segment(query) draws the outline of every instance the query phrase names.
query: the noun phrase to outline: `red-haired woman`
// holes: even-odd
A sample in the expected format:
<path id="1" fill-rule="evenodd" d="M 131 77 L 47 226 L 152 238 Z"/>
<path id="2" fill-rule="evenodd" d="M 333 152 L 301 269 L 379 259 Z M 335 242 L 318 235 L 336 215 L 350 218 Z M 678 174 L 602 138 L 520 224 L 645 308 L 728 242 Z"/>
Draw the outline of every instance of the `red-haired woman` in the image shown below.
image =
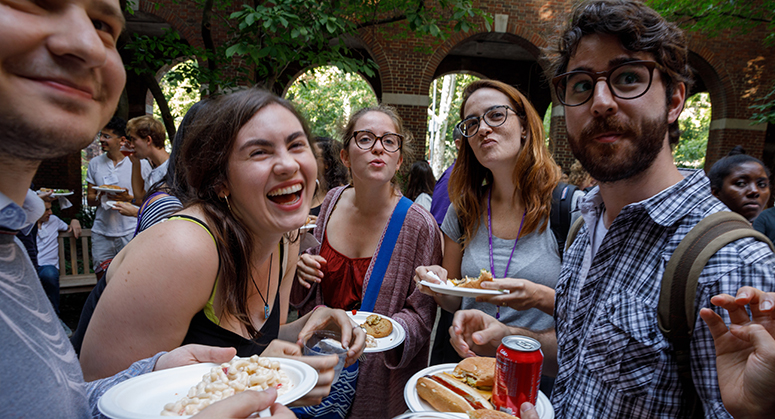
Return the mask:
<path id="1" fill-rule="evenodd" d="M 449 183 L 451 203 L 441 228 L 444 234 L 445 248 L 442 266 L 418 267 L 416 281 L 440 282 L 427 272 L 433 271 L 441 280 L 479 275 L 481 268 L 491 272 L 496 281 L 483 284 L 483 288 L 510 290 L 508 295 L 473 298 L 463 298 L 437 294 L 424 287 L 423 291 L 434 296 L 438 304 L 448 312 L 464 309 L 479 309 L 510 325 L 540 330 L 553 328 L 554 287 L 560 273 L 561 261 L 556 240 L 549 226 L 552 192 L 559 180 L 559 170 L 545 147 L 542 121 L 531 104 L 516 88 L 494 80 L 478 80 L 465 89 L 459 126 L 464 137 Z M 448 355 L 434 358 L 432 362 L 450 360 Z M 436 342 L 446 345 L 448 340 L 437 337 Z"/>

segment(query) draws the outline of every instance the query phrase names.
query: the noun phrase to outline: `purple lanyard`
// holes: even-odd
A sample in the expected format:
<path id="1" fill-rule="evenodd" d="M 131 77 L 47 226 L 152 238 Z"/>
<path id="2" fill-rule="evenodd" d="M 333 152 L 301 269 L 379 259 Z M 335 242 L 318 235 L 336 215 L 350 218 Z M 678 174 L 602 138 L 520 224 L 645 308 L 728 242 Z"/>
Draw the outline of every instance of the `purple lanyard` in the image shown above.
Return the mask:
<path id="1" fill-rule="evenodd" d="M 493 236 L 492 232 L 491 211 L 491 188 L 488 194 L 488 227 L 489 249 L 489 255 L 491 271 L 494 278 L 495 276 L 494 260 L 493 251 Z M 526 214 L 526 209 L 523 214 L 519 229 L 518 234 L 511 252 L 503 277 L 505 278 L 508 274 L 509 267 L 515 250 L 517 246 L 521 233 Z"/>

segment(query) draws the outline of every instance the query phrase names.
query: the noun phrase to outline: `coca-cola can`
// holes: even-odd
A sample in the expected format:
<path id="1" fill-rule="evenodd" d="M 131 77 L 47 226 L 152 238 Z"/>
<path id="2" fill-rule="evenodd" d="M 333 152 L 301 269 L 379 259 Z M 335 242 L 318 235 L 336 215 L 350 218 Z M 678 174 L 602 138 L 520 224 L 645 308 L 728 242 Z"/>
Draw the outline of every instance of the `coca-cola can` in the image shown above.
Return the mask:
<path id="1" fill-rule="evenodd" d="M 520 406 L 525 402 L 529 402 L 535 405 L 538 396 L 544 356 L 541 350 L 541 344 L 535 339 L 526 336 L 514 335 L 504 337 L 497 350 L 496 357 L 496 371 L 492 399 L 496 409 L 512 415 L 517 415 L 520 410 Z"/>

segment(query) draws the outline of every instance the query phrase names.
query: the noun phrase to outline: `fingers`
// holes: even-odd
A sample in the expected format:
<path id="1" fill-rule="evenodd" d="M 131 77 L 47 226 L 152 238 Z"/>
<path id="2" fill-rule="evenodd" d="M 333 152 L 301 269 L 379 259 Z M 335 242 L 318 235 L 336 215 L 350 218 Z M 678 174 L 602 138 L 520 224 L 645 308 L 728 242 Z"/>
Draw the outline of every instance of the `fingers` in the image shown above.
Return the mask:
<path id="1" fill-rule="evenodd" d="M 775 339 L 765 327 L 759 324 L 752 324 L 744 326 L 731 325 L 729 331 L 736 337 L 747 342 L 751 342 L 757 352 L 760 351 L 768 353 L 770 357 L 775 357 Z"/>
<path id="2" fill-rule="evenodd" d="M 415 269 L 416 277 L 419 281 L 423 281 L 436 284 L 442 284 L 446 282 L 447 276 L 447 271 L 440 266 L 436 265 L 430 266 L 419 266 Z"/>
<path id="3" fill-rule="evenodd" d="M 520 419 L 539 419 L 539 416 L 535 407 L 535 406 L 528 402 L 524 402 L 520 407 Z"/>
<path id="4" fill-rule="evenodd" d="M 277 395 L 275 388 L 270 388 L 264 391 L 245 391 L 215 403 L 193 417 L 198 419 L 213 418 L 246 418 L 255 412 L 268 408 L 273 405 Z"/>
<path id="5" fill-rule="evenodd" d="M 264 350 L 261 354 L 261 356 L 272 357 L 285 357 L 302 356 L 301 346 L 290 342 L 283 341 L 279 339 L 273 339 L 270 343 Z"/>
<path id="6" fill-rule="evenodd" d="M 461 330 L 456 329 L 454 326 L 449 327 L 450 343 L 457 353 L 463 358 L 477 356 L 470 348 Z"/>
<path id="7" fill-rule="evenodd" d="M 722 337 L 728 330 L 722 318 L 716 313 L 712 310 L 708 308 L 702 308 L 700 312 L 700 316 L 705 322 L 708 326 L 714 341 L 716 341 Z"/>
<path id="8" fill-rule="evenodd" d="M 323 273 L 321 269 L 323 264 L 326 264 L 326 260 L 322 257 L 317 255 L 302 254 L 297 263 L 297 275 L 301 278 L 309 282 L 319 282 L 323 277 Z"/>
<path id="9" fill-rule="evenodd" d="M 716 306 L 727 310 L 730 317 L 731 322 L 735 324 L 742 324 L 747 323 L 750 319 L 744 303 L 743 305 L 739 305 L 734 298 L 727 294 L 721 294 L 711 298 L 711 303 Z M 748 301 L 748 297 L 742 300 L 744 301 Z"/>

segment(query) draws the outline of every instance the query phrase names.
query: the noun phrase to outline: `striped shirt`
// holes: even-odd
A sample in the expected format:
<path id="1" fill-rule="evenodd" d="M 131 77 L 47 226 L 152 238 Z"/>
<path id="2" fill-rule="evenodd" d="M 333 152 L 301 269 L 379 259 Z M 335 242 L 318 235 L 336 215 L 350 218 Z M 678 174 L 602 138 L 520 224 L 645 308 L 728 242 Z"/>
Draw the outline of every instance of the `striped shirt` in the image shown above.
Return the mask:
<path id="1" fill-rule="evenodd" d="M 559 371 L 552 396 L 552 401 L 557 418 L 681 418 L 684 399 L 671 344 L 658 328 L 657 311 L 662 276 L 669 259 L 681 240 L 704 216 L 728 209 L 710 194 L 709 182 L 703 171 L 689 171 L 682 181 L 645 200 L 625 206 L 610 226 L 587 270 L 583 269 L 584 259 L 591 256 L 588 226 L 595 226 L 605 207 L 597 187 L 581 200 L 580 206 L 585 223 L 566 255 L 556 292 L 555 318 L 558 343 Z M 739 288 L 746 285 L 769 291 L 775 290 L 774 256 L 767 245 L 750 238 L 743 238 L 724 247 L 711 258 L 700 276 L 696 295 L 695 330 L 691 343 L 691 366 L 694 383 L 708 418 L 731 418 L 722 403 L 718 386 L 713 339 L 708 328 L 699 316 L 699 308 L 710 307 L 729 323 L 727 312 L 716 308 L 708 302 L 712 296 L 722 293 L 735 295 Z"/>

